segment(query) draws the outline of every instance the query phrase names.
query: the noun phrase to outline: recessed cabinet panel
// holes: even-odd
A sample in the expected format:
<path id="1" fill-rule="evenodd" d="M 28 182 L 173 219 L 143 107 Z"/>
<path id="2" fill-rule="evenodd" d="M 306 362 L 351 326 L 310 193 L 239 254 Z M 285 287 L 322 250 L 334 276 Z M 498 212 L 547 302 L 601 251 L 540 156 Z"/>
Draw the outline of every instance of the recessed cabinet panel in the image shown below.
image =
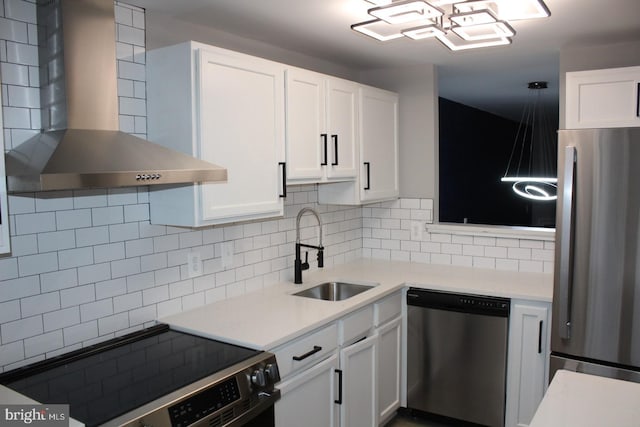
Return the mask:
<path id="1" fill-rule="evenodd" d="M 592 128 L 621 127 L 635 127 L 640 126 L 640 67 L 621 68 L 573 72 L 566 73 L 566 129 Z"/>
<path id="2" fill-rule="evenodd" d="M 286 144 L 288 170 L 287 175 L 289 180 L 319 180 L 323 174 L 324 154 L 323 150 L 327 136 L 325 129 L 326 125 L 325 116 L 325 84 L 323 76 L 315 73 L 295 70 L 286 70 L 286 86 L 287 106 L 286 121 L 287 125 Z"/>
<path id="3" fill-rule="evenodd" d="M 357 117 L 358 85 L 348 81 L 336 79 L 330 79 L 327 84 L 328 88 L 327 126 L 328 132 L 328 156 L 327 175 L 328 179 L 337 178 L 354 178 L 357 173 L 357 152 Z"/>
<path id="4" fill-rule="evenodd" d="M 225 183 L 208 183 L 154 188 L 150 189 L 150 214 L 152 223 L 193 227 L 281 216 L 283 212 L 283 172 L 279 162 L 284 162 L 284 66 L 270 61 L 194 42 L 189 42 L 148 52 L 148 79 L 149 139 L 226 168 L 229 181 Z"/>
<path id="5" fill-rule="evenodd" d="M 357 105 L 358 84 L 307 70 L 290 67 L 286 72 L 286 131 L 287 177 L 290 184 L 352 180 L 356 178 L 357 119 Z"/>
<path id="6" fill-rule="evenodd" d="M 282 69 L 279 65 L 260 61 L 243 59 L 237 61 L 201 49 L 200 58 L 199 122 L 201 145 L 201 158 L 225 166 L 228 171 L 228 184 L 204 184 L 202 188 L 202 209 L 204 221 L 214 221 L 235 216 L 252 216 L 262 213 L 269 213 L 273 216 L 282 215 L 282 200 L 278 196 L 281 189 L 278 166 L 281 155 L 281 143 L 283 139 L 282 113 L 283 109 L 281 96 L 283 92 Z"/>
<path id="7" fill-rule="evenodd" d="M 398 100 L 397 95 L 384 91 L 367 87 L 363 87 L 361 91 L 361 124 L 360 128 L 361 136 L 361 196 L 361 201 L 374 201 L 397 197 L 399 193 L 398 176 Z"/>

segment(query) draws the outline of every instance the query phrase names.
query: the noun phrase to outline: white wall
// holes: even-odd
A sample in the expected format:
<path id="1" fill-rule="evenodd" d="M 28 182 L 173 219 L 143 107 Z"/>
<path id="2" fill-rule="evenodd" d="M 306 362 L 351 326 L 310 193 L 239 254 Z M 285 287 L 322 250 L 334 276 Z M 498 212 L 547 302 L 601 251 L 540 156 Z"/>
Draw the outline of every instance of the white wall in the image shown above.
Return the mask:
<path id="1" fill-rule="evenodd" d="M 148 12 L 147 17 L 148 30 L 147 35 L 148 49 L 150 50 L 191 40 L 197 41 L 267 59 L 292 65 L 351 80 L 355 80 L 357 76 L 356 70 L 334 63 L 285 49 L 259 41 L 245 38 L 232 34 L 223 32 L 210 27 L 188 23 L 164 14 Z"/>
<path id="2" fill-rule="evenodd" d="M 640 41 L 636 41 L 576 47 L 567 47 L 561 50 L 560 55 L 560 64 L 559 68 L 560 76 L 559 84 L 560 96 L 559 102 L 560 120 L 559 124 L 561 129 L 565 127 L 565 107 L 566 103 L 565 94 L 566 72 L 633 66 L 640 65 Z"/>

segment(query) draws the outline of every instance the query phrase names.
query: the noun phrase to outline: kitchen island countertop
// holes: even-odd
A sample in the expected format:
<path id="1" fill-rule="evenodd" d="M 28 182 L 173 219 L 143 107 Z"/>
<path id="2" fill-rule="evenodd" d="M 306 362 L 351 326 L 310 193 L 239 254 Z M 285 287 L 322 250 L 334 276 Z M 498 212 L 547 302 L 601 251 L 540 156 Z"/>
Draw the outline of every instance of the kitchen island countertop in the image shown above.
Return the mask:
<path id="1" fill-rule="evenodd" d="M 563 370 L 558 370 L 555 375 L 544 397 L 531 422 L 529 427 L 600 427 L 604 426 L 627 427 L 637 427 L 640 423 L 640 384 L 631 382 L 595 376 Z"/>
<path id="2" fill-rule="evenodd" d="M 552 275 L 544 273 L 527 273 L 485 269 L 369 259 L 360 259 L 339 266 L 303 272 L 303 285 L 284 282 L 239 296 L 206 305 L 174 315 L 158 319 L 175 329 L 260 350 L 270 350 L 359 308 L 367 305 L 406 286 L 453 292 L 550 302 L 552 297 Z M 375 283 L 376 287 L 343 301 L 325 301 L 290 295 L 325 281 L 348 281 L 358 283 Z"/>

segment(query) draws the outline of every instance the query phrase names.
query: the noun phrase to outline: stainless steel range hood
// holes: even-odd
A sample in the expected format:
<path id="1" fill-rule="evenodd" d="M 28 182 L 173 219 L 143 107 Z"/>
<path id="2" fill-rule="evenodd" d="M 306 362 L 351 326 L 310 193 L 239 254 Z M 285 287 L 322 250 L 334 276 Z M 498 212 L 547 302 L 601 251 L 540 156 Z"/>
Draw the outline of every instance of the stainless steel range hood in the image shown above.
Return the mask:
<path id="1" fill-rule="evenodd" d="M 99 187 L 116 187 L 158 184 L 174 184 L 213 181 L 227 181 L 226 169 L 119 131 L 119 125 L 116 69 L 114 0 L 38 0 L 38 21 L 41 115 L 43 132 L 5 154 L 8 192 L 62 190 Z"/>

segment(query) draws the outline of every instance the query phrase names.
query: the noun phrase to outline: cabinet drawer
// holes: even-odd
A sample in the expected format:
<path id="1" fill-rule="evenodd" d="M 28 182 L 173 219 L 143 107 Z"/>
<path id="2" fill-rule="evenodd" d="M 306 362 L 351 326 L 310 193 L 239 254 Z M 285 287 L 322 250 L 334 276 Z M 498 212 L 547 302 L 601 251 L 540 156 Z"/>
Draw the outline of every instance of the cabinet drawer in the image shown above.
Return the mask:
<path id="1" fill-rule="evenodd" d="M 344 345 L 352 343 L 356 340 L 364 337 L 373 328 L 373 306 L 371 305 L 347 316 L 339 321 L 339 345 Z"/>
<path id="2" fill-rule="evenodd" d="M 276 356 L 281 378 L 284 379 L 289 375 L 301 369 L 311 365 L 324 358 L 337 348 L 337 325 L 333 323 L 325 327 L 295 340 L 273 350 L 271 350 Z"/>
<path id="3" fill-rule="evenodd" d="M 401 292 L 397 292 L 379 301 L 374 304 L 374 318 L 375 326 L 377 327 L 382 325 L 401 314 L 401 300 L 402 302 Z"/>

